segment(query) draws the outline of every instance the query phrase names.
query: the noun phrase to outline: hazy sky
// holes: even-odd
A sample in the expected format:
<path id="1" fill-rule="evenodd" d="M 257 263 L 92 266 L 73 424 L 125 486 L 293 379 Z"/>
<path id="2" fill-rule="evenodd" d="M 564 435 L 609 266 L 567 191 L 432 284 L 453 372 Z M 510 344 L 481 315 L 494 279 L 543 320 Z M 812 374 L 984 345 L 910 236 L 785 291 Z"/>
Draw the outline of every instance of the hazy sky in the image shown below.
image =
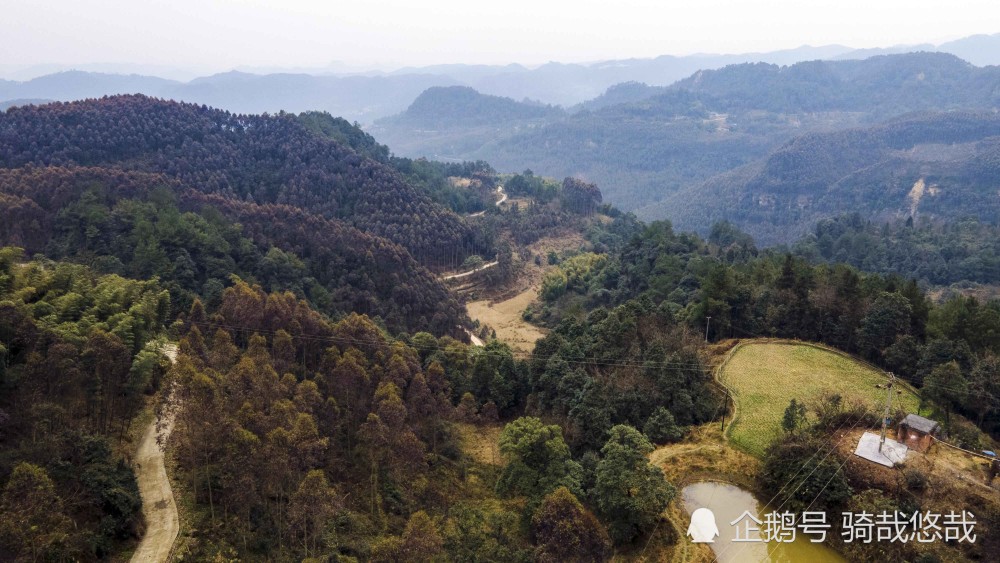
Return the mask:
<path id="1" fill-rule="evenodd" d="M 283 0 L 3 0 L 0 9 L 0 65 L 6 67 L 42 64 L 135 63 L 214 71 L 246 66 L 319 67 L 338 60 L 352 65 L 389 67 L 441 63 L 570 62 L 702 52 L 748 52 L 837 43 L 859 48 L 943 41 L 973 34 L 1000 32 L 1000 2 L 996 0 L 598 0 L 549 1 L 543 0 Z"/>

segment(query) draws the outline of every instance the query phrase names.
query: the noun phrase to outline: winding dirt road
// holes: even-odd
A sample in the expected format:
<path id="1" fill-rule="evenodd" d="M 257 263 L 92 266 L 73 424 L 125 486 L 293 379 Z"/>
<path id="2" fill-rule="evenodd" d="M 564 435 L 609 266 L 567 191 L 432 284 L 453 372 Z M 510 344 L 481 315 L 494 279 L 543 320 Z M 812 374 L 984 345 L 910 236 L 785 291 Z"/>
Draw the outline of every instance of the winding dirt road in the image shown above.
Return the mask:
<path id="1" fill-rule="evenodd" d="M 498 207 L 508 199 L 508 197 L 503 188 L 503 186 L 498 186 L 496 192 L 496 193 L 502 197 L 494 204 Z M 484 215 L 486 211 L 482 211 L 478 212 L 469 214 L 469 217 L 479 217 Z"/>
<path id="2" fill-rule="evenodd" d="M 469 276 L 478 272 L 498 265 L 498 261 L 494 261 L 485 264 L 477 268 L 475 268 L 466 272 L 444 276 L 439 279 L 443 280 L 448 280 L 457 279 Z"/>
<path id="3" fill-rule="evenodd" d="M 131 562 L 153 562 L 160 563 L 168 560 L 174 542 L 179 532 L 179 521 L 177 508 L 166 472 L 164 460 L 164 448 L 173 426 L 173 415 L 172 410 L 160 420 L 154 420 L 147 428 L 141 440 L 135 459 L 135 468 L 146 524 L 146 533 L 132 557 Z M 164 348 L 164 353 L 173 363 L 176 359 L 177 347 L 169 345 Z"/>

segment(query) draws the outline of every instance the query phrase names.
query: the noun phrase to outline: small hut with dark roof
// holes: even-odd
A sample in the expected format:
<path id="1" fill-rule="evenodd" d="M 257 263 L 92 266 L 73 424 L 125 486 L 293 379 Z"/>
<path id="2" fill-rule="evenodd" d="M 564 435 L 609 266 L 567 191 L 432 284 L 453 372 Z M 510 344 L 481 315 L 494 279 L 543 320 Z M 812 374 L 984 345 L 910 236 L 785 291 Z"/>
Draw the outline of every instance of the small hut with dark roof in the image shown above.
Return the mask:
<path id="1" fill-rule="evenodd" d="M 909 448 L 921 452 L 926 452 L 932 444 L 934 438 L 940 429 L 940 425 L 935 421 L 923 417 L 916 414 L 909 414 L 898 424 L 897 441 L 903 443 Z"/>

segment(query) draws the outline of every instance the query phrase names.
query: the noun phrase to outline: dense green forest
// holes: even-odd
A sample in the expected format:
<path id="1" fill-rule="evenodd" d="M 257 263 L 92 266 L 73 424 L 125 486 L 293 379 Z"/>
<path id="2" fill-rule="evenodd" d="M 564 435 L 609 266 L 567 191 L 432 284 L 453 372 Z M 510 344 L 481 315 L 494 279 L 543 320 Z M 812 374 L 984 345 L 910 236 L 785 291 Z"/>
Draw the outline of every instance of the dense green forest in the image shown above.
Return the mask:
<path id="1" fill-rule="evenodd" d="M 177 366 L 166 376 L 176 387 L 170 401 L 178 406 L 175 447 L 182 481 L 194 497 L 194 529 L 184 548 L 191 557 L 294 558 L 337 555 L 377 561 L 428 559 L 527 561 L 571 553 L 597 561 L 647 535 L 675 490 L 645 458 L 654 445 L 681 440 L 691 427 L 717 418 L 725 408 L 702 358 L 704 318 L 712 316 L 709 339 L 761 334 L 823 341 L 860 354 L 923 386 L 926 396 L 996 432 L 1000 409 L 995 355 L 1000 344 L 1000 307 L 964 298 L 933 306 L 912 282 L 758 251 L 749 237 L 728 225 L 718 225 L 707 240 L 674 232 L 668 223 L 644 225 L 627 214 L 587 234 L 597 253 L 566 256 L 546 280 L 545 309 L 532 313 L 555 329 L 523 360 L 496 340 L 481 348 L 424 332 L 394 339 L 365 316 L 351 315 L 333 323 L 291 293 L 269 292 L 238 279 L 206 308 L 199 299 L 173 326 L 183 336 Z M 119 345 L 131 365 L 80 364 L 81 378 L 115 376 L 122 390 L 108 406 L 90 400 L 94 387 L 66 388 L 57 408 L 82 408 L 83 428 L 96 434 L 120 432 L 145 392 L 162 386 L 164 365 L 157 343 L 147 344 L 172 319 L 168 292 L 153 282 L 131 282 L 112 274 L 98 278 L 83 266 L 54 263 L 22 265 L 17 251 L 4 251 L 5 308 L 24 311 L 3 318 L 54 327 L 84 349 L 65 352 L 87 358 L 87 347 Z M 13 491 L 29 486 L 62 507 L 60 473 L 31 455 L 30 426 L 3 435 L 5 447 L 17 435 L 25 445 L 3 449 L 10 483 L 3 502 L 27 515 L 33 503 L 16 504 Z M 31 353 L 20 326 L 3 329 L 5 414 L 32 403 L 16 398 L 39 390 L 45 376 L 24 377 L 58 357 L 50 341 L 47 353 Z M 470 457 L 462 445 L 461 424 L 507 421 L 498 443 L 506 464 L 496 468 Z M 135 534 L 137 507 L 133 496 L 132 510 L 114 514 L 122 524 L 100 531 L 105 550 Z M 94 521 L 91 513 L 69 508 L 24 516 L 53 525 L 79 517 L 82 531 Z M 72 535 L 43 536 L 46 554 L 72 553 L 87 559 L 101 554 L 71 545 Z M 130 471 L 105 447 L 102 464 L 128 487 Z M 975 433 L 951 431 L 965 447 L 977 447 Z M 6 535 L 7 549 L 17 549 L 23 536 Z M 786 442 L 772 454 L 808 447 Z"/>
<path id="2" fill-rule="evenodd" d="M 492 255 L 495 242 L 454 214 L 492 206 L 496 173 L 485 163 L 446 164 L 397 158 L 356 127 L 326 114 L 239 116 L 202 107 L 135 96 L 122 96 L 84 102 L 12 109 L 0 116 L 0 205 L 9 220 L 0 224 L 0 243 L 22 246 L 29 252 L 86 263 L 99 271 L 141 277 L 158 276 L 170 291 L 175 307 L 184 310 L 196 294 L 209 303 L 217 299 L 232 273 L 263 284 L 269 290 L 290 290 L 333 317 L 353 311 L 378 317 L 390 330 L 457 332 L 465 317 L 461 307 L 426 268 L 457 267 L 470 255 Z"/>
<path id="3" fill-rule="evenodd" d="M 496 172 L 489 164 L 483 161 L 461 162 L 441 162 L 424 158 L 412 159 L 393 155 L 387 146 L 381 144 L 371 135 L 362 130 L 357 123 L 352 124 L 343 119 L 320 112 L 306 112 L 299 115 L 299 120 L 309 129 L 347 145 L 360 154 L 392 167 L 405 176 L 409 183 L 426 191 L 434 201 L 458 213 L 472 213 L 481 211 L 489 207 L 492 201 Z M 472 186 L 458 187 L 449 178 L 463 178 L 472 180 Z"/>
<path id="4" fill-rule="evenodd" d="M 159 175 L 100 168 L 29 167 L 0 171 L 0 207 L 9 220 L 0 225 L 2 243 L 19 245 L 29 252 L 85 263 L 102 272 L 123 274 L 142 279 L 158 276 L 170 293 L 176 309 L 184 310 L 196 294 L 208 302 L 216 302 L 233 273 L 258 281 L 273 290 L 292 291 L 334 317 L 355 311 L 378 316 L 393 330 L 432 329 L 444 334 L 454 330 L 464 314 L 456 300 L 402 248 L 384 239 L 368 235 L 339 221 L 325 219 L 290 206 L 257 204 L 198 192 L 173 179 Z"/>
<path id="5" fill-rule="evenodd" d="M 483 162 L 450 164 L 396 157 L 357 126 L 325 114 L 243 116 L 138 96 L 12 110 L 0 117 L 0 244 L 0 275 L 0 560 L 93 560 L 126 554 L 143 532 L 136 478 L 128 459 L 130 426 L 154 410 L 176 416 L 169 452 L 185 520 L 180 556 L 189 560 L 599 561 L 678 538 L 659 524 L 678 491 L 649 460 L 655 446 L 684 441 L 732 408 L 711 370 L 713 343 L 743 337 L 779 337 L 826 343 L 892 371 L 918 388 L 954 443 L 973 450 L 988 445 L 964 417 L 994 437 L 1000 434 L 1000 302 L 958 296 L 932 303 L 921 284 L 996 280 L 995 225 L 915 219 L 880 226 L 853 215 L 825 221 L 790 251 L 763 249 L 734 223 L 718 222 L 705 237 L 676 231 L 669 221 L 645 223 L 606 204 L 598 185 L 572 175 L 559 182 L 532 173 L 500 175 Z M 585 230 L 581 248 L 532 257 L 551 266 L 541 280 L 540 300 L 523 317 L 548 329 L 529 354 L 492 339 L 477 347 L 461 341 L 470 323 L 458 299 L 431 271 L 494 255 L 499 265 L 485 278 L 502 286 L 530 256 L 526 247 L 549 236 L 570 235 L 575 247 Z M 830 137 L 805 136 L 772 155 L 775 178 L 819 192 L 829 171 L 864 164 L 871 150 L 910 151 L 914 139 L 944 145 L 975 145 L 982 171 L 996 119 L 958 111 L 945 117 L 924 115 L 833 135 L 856 155 L 840 162 L 814 149 Z M 765 455 L 766 491 L 823 438 L 794 432 L 800 412 L 792 406 L 788 432 Z M 823 459 L 815 472 L 836 482 L 822 500 L 826 509 L 857 501 L 839 468 Z M 715 119 L 689 91 L 667 94 L 695 119 Z M 175 365 L 163 356 L 167 340 L 180 343 Z M 492 203 L 501 182 L 512 201 L 501 207 Z"/>
<path id="6" fill-rule="evenodd" d="M 157 281 L 135 281 L 115 275 L 99 275 L 84 266 L 46 261 L 24 262 L 20 249 L 4 248 L 0 250 L 0 474 L 5 485 L 0 496 L 0 558 L 7 560 L 89 560 L 112 556 L 120 545 L 142 532 L 141 503 L 133 469 L 120 452 L 120 439 L 145 405 L 145 394 L 159 389 L 168 363 L 161 353 L 163 331 L 172 317 L 169 294 Z"/>
<path id="7" fill-rule="evenodd" d="M 932 303 L 914 280 L 891 274 L 866 273 L 844 264 L 813 263 L 793 255 L 757 250 L 750 237 L 727 224 L 716 224 L 707 240 L 691 234 L 676 233 L 666 221 L 645 225 L 625 215 L 606 227 L 595 227 L 588 236 L 608 254 L 577 256 L 565 261 L 543 281 L 544 308 L 529 315 L 556 328 L 557 335 L 565 323 L 580 323 L 580 331 L 591 332 L 622 307 L 633 307 L 633 313 L 624 317 L 637 324 L 643 310 L 656 311 L 659 319 L 675 319 L 684 329 L 710 338 L 780 337 L 825 343 L 868 359 L 925 389 L 925 394 L 943 407 L 961 412 L 995 435 L 1000 431 L 1000 375 L 996 370 L 1000 344 L 1000 300 L 981 303 L 972 297 L 956 297 L 939 304 Z M 610 359 L 623 360 L 630 357 L 624 353 Z"/>
<path id="8" fill-rule="evenodd" d="M 224 291 L 219 308 L 207 312 L 198 301 L 181 322 L 186 332 L 172 379 L 178 387 L 177 454 L 184 478 L 198 502 L 196 534 L 187 547 L 191 556 L 295 558 L 347 556 L 376 561 L 419 561 L 428 559 L 530 561 L 533 555 L 577 553 L 580 558 L 604 560 L 612 542 L 626 543 L 649 528 L 674 491 L 644 457 L 652 448 L 643 435 L 628 425 L 602 428 L 584 464 L 575 461 L 559 427 L 531 417 L 516 418 L 532 389 L 530 366 L 497 341 L 481 349 L 422 332 L 403 340 L 392 339 L 366 317 L 355 314 L 332 324 L 289 294 L 274 294 L 240 282 Z M 457 423 L 496 418 L 512 420 L 501 433 L 499 449 L 511 461 L 502 470 L 470 460 L 460 447 Z M 643 495 L 629 499 L 628 485 L 643 482 Z M 567 534 L 587 541 L 574 547 Z"/>
<path id="9" fill-rule="evenodd" d="M 969 219 L 946 223 L 927 220 L 907 220 L 881 224 L 865 220 L 858 213 L 820 221 L 813 231 L 794 245 L 795 254 L 813 261 L 822 261 L 848 264 L 863 271 L 895 274 L 931 285 L 947 285 L 963 282 L 990 284 L 1000 283 L 1000 230 L 996 225 Z"/>

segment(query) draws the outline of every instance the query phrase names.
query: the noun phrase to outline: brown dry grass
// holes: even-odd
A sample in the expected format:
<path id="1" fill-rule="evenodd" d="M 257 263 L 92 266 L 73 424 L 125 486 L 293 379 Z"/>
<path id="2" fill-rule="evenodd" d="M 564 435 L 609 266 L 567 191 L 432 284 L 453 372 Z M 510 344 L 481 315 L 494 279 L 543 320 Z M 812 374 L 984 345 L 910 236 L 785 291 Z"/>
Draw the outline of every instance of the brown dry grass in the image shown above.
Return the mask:
<path id="1" fill-rule="evenodd" d="M 679 488 L 691 483 L 708 478 L 725 480 L 751 491 L 756 490 L 755 477 L 760 470 L 761 462 L 752 456 L 730 446 L 723 438 L 719 422 L 714 422 L 692 429 L 690 436 L 682 442 L 661 447 L 650 454 L 650 460 L 652 464 L 662 469 L 667 480 Z"/>
<path id="2" fill-rule="evenodd" d="M 499 438 L 503 425 L 499 424 L 477 425 L 459 422 L 454 424 L 459 436 L 462 451 L 476 462 L 486 465 L 499 466 L 503 465 L 503 460 L 498 447 Z"/>
<path id="3" fill-rule="evenodd" d="M 985 460 L 956 451 L 939 444 L 935 445 L 925 454 L 911 450 L 904 464 L 891 468 L 869 462 L 852 454 L 864 430 L 860 429 L 830 437 L 836 444 L 838 457 L 844 460 L 844 471 L 853 489 L 857 492 L 867 489 L 878 489 L 890 494 L 914 494 L 922 511 L 943 514 L 953 511 L 969 510 L 978 517 L 976 529 L 979 536 L 975 545 L 947 546 L 942 543 L 918 544 L 918 553 L 933 553 L 944 561 L 967 560 L 958 558 L 960 552 L 964 558 L 982 559 L 984 554 L 995 553 L 1000 549 L 1000 538 L 995 537 L 996 520 L 1000 513 L 1000 479 L 995 479 L 992 484 L 987 484 Z M 923 490 L 908 489 L 906 474 L 915 470 L 926 477 L 926 485 Z"/>
<path id="4" fill-rule="evenodd" d="M 484 300 L 467 303 L 466 309 L 471 317 L 492 328 L 496 331 L 497 339 L 509 345 L 515 350 L 521 352 L 529 352 L 534 348 L 535 342 L 545 336 L 546 331 L 523 320 L 521 314 L 527 306 L 537 298 L 538 292 L 537 288 L 531 287 L 509 299 L 496 303 Z"/>
<path id="5" fill-rule="evenodd" d="M 855 485 L 892 491 L 905 486 L 904 471 L 916 470 L 928 478 L 927 488 L 920 495 L 923 502 L 949 509 L 958 509 L 960 503 L 977 504 L 985 502 L 1000 510 L 1000 479 L 995 479 L 991 485 L 986 482 L 986 461 L 938 444 L 932 446 L 926 454 L 910 450 L 905 464 L 890 468 L 869 462 L 852 454 L 864 430 L 860 429 L 834 437 L 837 441 L 838 454 L 846 460 L 845 471 Z"/>
<path id="6" fill-rule="evenodd" d="M 542 257 L 541 265 L 535 264 L 533 260 L 526 261 L 516 280 L 504 288 L 477 300 L 467 303 L 466 308 L 470 317 L 488 326 L 496 331 L 498 340 L 511 346 L 514 350 L 526 353 L 533 350 L 535 342 L 546 335 L 547 331 L 523 320 L 522 313 L 532 303 L 537 300 L 541 281 L 546 271 L 554 267 L 547 264 L 546 256 L 550 249 L 558 253 L 579 248 L 586 243 L 579 232 L 568 232 L 561 235 L 544 238 L 527 247 L 531 253 Z"/>

